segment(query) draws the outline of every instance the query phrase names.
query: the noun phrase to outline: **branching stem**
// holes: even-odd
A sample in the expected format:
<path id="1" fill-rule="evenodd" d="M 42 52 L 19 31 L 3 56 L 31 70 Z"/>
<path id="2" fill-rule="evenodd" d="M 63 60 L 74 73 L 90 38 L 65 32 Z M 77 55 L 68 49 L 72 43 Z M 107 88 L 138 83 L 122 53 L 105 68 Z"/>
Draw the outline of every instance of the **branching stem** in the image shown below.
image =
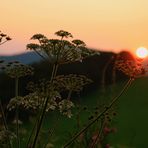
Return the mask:
<path id="1" fill-rule="evenodd" d="M 42 109 L 41 113 L 38 124 L 37 125 L 37 129 L 34 140 L 33 139 L 33 143 L 32 148 L 35 148 L 37 140 L 38 140 L 38 138 L 41 128 L 43 121 L 46 111 L 46 110 L 48 103 L 49 97 L 47 97 L 45 101 L 45 103 L 43 107 L 43 111 Z M 51 79 L 51 83 L 56 75 L 58 67 L 58 65 L 54 65 L 53 68 Z"/>

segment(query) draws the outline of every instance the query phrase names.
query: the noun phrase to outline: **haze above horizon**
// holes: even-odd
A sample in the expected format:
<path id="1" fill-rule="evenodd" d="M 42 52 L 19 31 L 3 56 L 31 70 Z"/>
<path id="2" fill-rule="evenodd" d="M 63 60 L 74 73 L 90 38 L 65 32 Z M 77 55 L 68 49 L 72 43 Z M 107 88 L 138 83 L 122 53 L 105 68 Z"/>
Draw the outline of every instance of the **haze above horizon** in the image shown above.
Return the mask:
<path id="1" fill-rule="evenodd" d="M 56 38 L 54 32 L 62 29 L 70 32 L 73 34 L 74 38 L 83 40 L 87 45 L 89 47 L 97 49 L 108 50 L 117 52 L 123 49 L 127 49 L 134 52 L 137 48 L 142 46 L 148 48 L 148 10 L 147 8 L 148 4 L 148 0 L 83 0 L 43 0 L 45 1 L 37 0 L 14 0 L 12 1 L 6 0 L 1 2 L 1 14 L 0 12 L 1 23 L 0 30 L 5 33 L 9 35 L 13 40 L 7 43 L 0 46 L 0 55 L 8 55 L 20 53 L 26 51 L 26 44 L 30 43 L 31 36 L 37 33 L 41 33 L 51 38 Z"/>

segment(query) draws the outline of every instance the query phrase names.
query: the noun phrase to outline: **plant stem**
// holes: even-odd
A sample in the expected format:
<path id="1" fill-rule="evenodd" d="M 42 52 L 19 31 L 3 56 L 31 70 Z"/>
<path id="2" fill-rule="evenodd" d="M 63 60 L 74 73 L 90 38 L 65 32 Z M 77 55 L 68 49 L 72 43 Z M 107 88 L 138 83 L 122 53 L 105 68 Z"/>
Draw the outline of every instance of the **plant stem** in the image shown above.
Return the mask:
<path id="1" fill-rule="evenodd" d="M 72 94 L 72 90 L 69 90 L 67 98 L 67 100 L 70 100 Z"/>
<path id="2" fill-rule="evenodd" d="M 1 45 L 7 42 L 7 40 L 2 42 L 0 44 Z"/>
<path id="3" fill-rule="evenodd" d="M 49 137 L 50 135 L 49 139 L 53 134 L 54 132 L 57 127 L 57 124 L 60 122 L 58 121 L 59 119 L 60 118 L 56 119 L 55 124 L 53 129 L 49 130 Z M 70 100 L 72 92 L 72 91 L 71 89 L 68 93 L 67 100 Z M 45 146 L 47 145 L 46 143 Z M 49 140 L 48 139 L 48 141 L 49 141 Z"/>
<path id="4" fill-rule="evenodd" d="M 72 139 L 71 139 L 65 144 L 63 148 L 65 148 L 69 146 L 73 143 L 76 138 L 77 140 L 77 136 L 78 137 L 92 125 L 97 121 L 99 121 L 97 120 L 101 118 L 99 117 L 102 117 L 104 113 L 106 113 L 114 104 L 125 91 L 127 91 L 127 90 L 133 81 L 135 79 L 131 78 L 130 78 L 121 91 L 117 96 L 113 98 L 112 102 L 106 107 L 104 109 L 97 117 L 93 120 L 85 127 L 79 132 L 75 135 L 74 135 Z"/>
<path id="5" fill-rule="evenodd" d="M 8 130 L 8 128 L 5 115 L 4 111 L 1 100 L 0 101 L 0 107 L 2 114 L 2 118 L 5 129 Z"/>
<path id="6" fill-rule="evenodd" d="M 106 80 L 105 79 L 106 71 L 109 65 L 113 59 L 113 57 L 111 57 L 107 62 L 104 67 L 102 73 L 102 75 L 101 84 L 103 94 L 105 91 L 105 82 Z"/>
<path id="7" fill-rule="evenodd" d="M 76 121 L 78 130 L 80 127 L 80 112 L 82 111 L 79 111 L 76 116 Z"/>
<path id="8" fill-rule="evenodd" d="M 40 112 L 39 112 L 36 120 L 34 125 L 33 126 L 32 131 L 31 129 L 30 135 L 27 141 L 27 146 L 26 147 L 28 148 L 32 137 L 34 132 L 34 130 L 35 130 L 39 120 L 40 114 Z"/>
<path id="9" fill-rule="evenodd" d="M 36 50 L 34 50 L 43 60 L 47 60 L 45 57 Z"/>
<path id="10" fill-rule="evenodd" d="M 33 147 L 35 147 L 38 137 L 41 127 L 43 120 L 46 110 L 46 109 L 48 102 L 49 98 L 45 98 L 45 106 L 43 102 L 43 108 L 41 112 L 40 111 L 39 116 L 36 121 L 35 125 L 32 130 L 31 134 L 29 138 L 29 142 L 28 140 L 27 144 L 28 146 L 30 141 L 36 126 L 37 126 L 37 129 L 34 140 L 32 148 Z M 50 81 L 52 82 L 54 78 L 55 77 L 57 72 L 58 66 L 57 61 L 53 66 L 53 68 Z M 40 56 L 45 60 L 46 60 L 46 58 L 40 54 L 40 53 L 36 51 L 36 53 Z"/>
<path id="11" fill-rule="evenodd" d="M 59 121 L 60 121 L 58 117 L 54 122 L 54 127 L 53 128 L 48 130 L 49 135 L 48 138 L 48 139 L 44 147 L 45 148 L 46 148 L 46 147 L 54 133 L 58 127 L 59 125 Z"/>
<path id="12" fill-rule="evenodd" d="M 1 100 L 0 101 L 0 107 L 2 114 L 2 118 L 5 129 L 6 130 L 8 130 L 8 127 L 5 115 L 4 111 Z M 12 144 L 10 138 L 8 136 L 9 143 L 9 147 L 11 148 L 12 146 Z"/>
<path id="13" fill-rule="evenodd" d="M 99 132 L 96 137 L 92 144 L 93 145 L 89 148 L 94 148 L 100 138 L 101 141 L 101 136 L 103 129 L 104 125 L 104 121 L 101 120 L 100 123 L 101 121 L 100 125 L 101 123 L 100 127 Z M 101 143 L 100 142 L 100 144 L 101 144 Z"/>
<path id="14" fill-rule="evenodd" d="M 16 129 L 17 143 L 17 147 L 20 148 L 20 143 L 19 130 L 19 125 L 18 121 L 19 119 L 19 107 L 17 103 L 16 110 Z M 15 96 L 17 100 L 18 98 L 18 94 L 19 82 L 19 78 L 16 78 L 15 81 Z"/>
<path id="15" fill-rule="evenodd" d="M 57 73 L 58 68 L 58 64 L 57 63 L 53 65 L 53 68 L 51 77 L 50 81 L 52 82 Z"/>
<path id="16" fill-rule="evenodd" d="M 37 127 L 37 132 L 36 130 L 35 139 L 34 137 L 32 148 L 35 148 L 37 140 L 38 140 L 38 138 L 41 128 L 43 121 L 46 111 L 46 110 L 48 103 L 49 97 L 47 97 L 45 101 L 45 103 L 43 107 L 43 111 L 42 109 L 41 113 Z M 58 64 L 55 64 L 53 67 L 52 75 L 51 78 L 51 82 L 53 82 L 53 80 L 56 75 L 58 67 Z"/>

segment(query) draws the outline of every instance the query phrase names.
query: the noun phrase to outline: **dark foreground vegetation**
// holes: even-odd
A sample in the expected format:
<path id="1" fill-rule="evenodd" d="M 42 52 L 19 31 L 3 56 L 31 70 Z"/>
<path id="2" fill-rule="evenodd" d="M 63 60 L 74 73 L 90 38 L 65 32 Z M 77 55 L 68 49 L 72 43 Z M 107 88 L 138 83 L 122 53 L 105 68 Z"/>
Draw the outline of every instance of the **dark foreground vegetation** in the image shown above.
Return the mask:
<path id="1" fill-rule="evenodd" d="M 11 61 L 0 60 L 0 67 L 1 71 L 0 76 L 0 106 L 1 112 L 0 116 L 1 120 L 0 127 L 0 147 L 33 148 L 43 147 L 50 148 L 54 147 L 61 148 L 71 147 L 84 148 L 108 148 L 115 145 L 118 147 L 122 147 L 122 140 L 113 135 L 117 132 L 116 124 L 116 120 L 122 121 L 122 118 L 115 117 L 120 111 L 118 102 L 120 97 L 126 92 L 131 84 L 136 78 L 145 73 L 145 69 L 141 66 L 141 60 L 137 60 L 129 53 L 124 51 L 118 54 L 110 52 L 104 52 L 88 49 L 83 41 L 77 39 L 70 41 L 66 38 L 72 38 L 71 33 L 61 30 L 55 33 L 60 39 L 49 39 L 41 34 L 36 34 L 30 39 L 39 41 L 36 43 L 31 43 L 27 45 L 27 49 L 32 50 L 40 57 L 40 61 L 26 65 L 15 60 Z M 12 39 L 1 32 L 1 38 L 0 43 L 3 44 Z M 129 146 L 135 146 L 132 140 L 131 144 L 125 143 Z M 118 124 L 123 128 L 122 124 Z"/>

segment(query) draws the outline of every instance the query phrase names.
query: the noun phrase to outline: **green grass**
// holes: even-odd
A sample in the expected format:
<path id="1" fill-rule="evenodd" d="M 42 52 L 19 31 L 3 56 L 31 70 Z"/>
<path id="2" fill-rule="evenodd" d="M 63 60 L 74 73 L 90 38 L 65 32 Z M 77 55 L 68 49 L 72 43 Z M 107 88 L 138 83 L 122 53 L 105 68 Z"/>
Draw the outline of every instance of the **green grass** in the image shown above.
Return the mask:
<path id="1" fill-rule="evenodd" d="M 117 129 L 117 133 L 109 135 L 109 143 L 116 148 L 133 148 L 131 147 L 138 148 L 147 148 L 148 146 L 147 138 L 148 130 L 148 82 L 148 78 L 146 77 L 135 80 L 126 93 L 123 94 L 120 98 L 117 104 L 117 110 L 118 114 L 114 121 L 113 127 L 114 125 Z M 118 94 L 118 93 L 121 89 L 123 85 L 123 83 L 122 83 L 116 87 L 117 91 L 114 93 Z M 108 89 L 108 91 L 104 97 L 109 98 L 110 96 L 108 92 L 110 91 Z M 94 99 L 97 99 L 98 95 L 94 93 Z"/>
<path id="2" fill-rule="evenodd" d="M 117 144 L 126 145 L 130 147 L 143 148 L 147 148 L 148 146 L 148 141 L 147 143 L 148 138 L 147 134 L 148 134 L 148 91 L 148 78 L 140 78 L 135 81 L 126 93 L 122 95 L 118 104 L 118 116 L 115 124 L 118 130 L 118 132 L 114 135 L 112 135 L 111 139 L 112 143 Z"/>

